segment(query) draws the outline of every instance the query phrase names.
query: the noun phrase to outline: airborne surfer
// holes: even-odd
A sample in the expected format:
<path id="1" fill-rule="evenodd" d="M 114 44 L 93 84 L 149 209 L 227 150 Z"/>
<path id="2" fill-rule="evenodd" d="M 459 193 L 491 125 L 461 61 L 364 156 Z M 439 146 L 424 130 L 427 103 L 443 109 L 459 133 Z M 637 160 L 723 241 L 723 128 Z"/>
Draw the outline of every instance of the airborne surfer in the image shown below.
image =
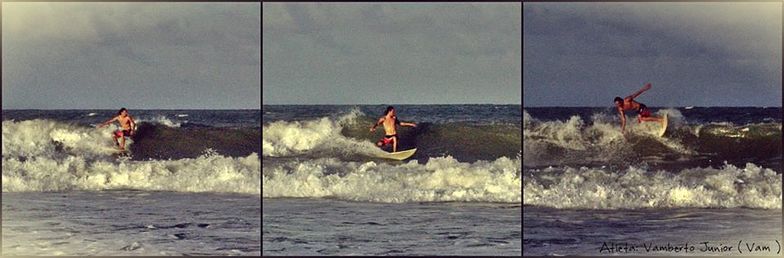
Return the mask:
<path id="1" fill-rule="evenodd" d="M 398 138 L 396 130 L 396 125 L 416 127 L 416 123 L 401 122 L 397 119 L 395 110 L 393 106 L 388 106 L 383 116 L 370 128 L 370 132 L 375 132 L 376 127 L 382 123 L 385 131 L 385 136 L 375 144 L 380 147 L 387 145 L 391 143 L 393 148 L 392 147 L 392 152 L 397 152 Z"/>
<path id="2" fill-rule="evenodd" d="M 624 112 L 630 110 L 634 110 L 638 112 L 637 118 L 638 124 L 644 121 L 649 122 L 659 122 L 663 124 L 665 120 L 655 116 L 652 116 L 650 111 L 647 106 L 634 100 L 634 99 L 645 91 L 651 89 L 652 86 L 651 83 L 646 83 L 643 88 L 633 94 L 628 96 L 625 98 L 615 97 L 614 102 L 619 114 L 621 121 L 621 131 L 625 131 L 626 119 Z"/>
<path id="3" fill-rule="evenodd" d="M 129 137 L 135 135 L 135 129 L 136 124 L 134 120 L 128 113 L 127 108 L 121 108 L 118 112 L 116 116 L 97 126 L 99 128 L 106 126 L 114 121 L 118 121 L 121 127 L 121 129 L 114 132 L 113 135 L 113 140 L 120 150 L 125 150 L 125 137 Z M 118 138 L 121 140 L 118 143 Z"/>

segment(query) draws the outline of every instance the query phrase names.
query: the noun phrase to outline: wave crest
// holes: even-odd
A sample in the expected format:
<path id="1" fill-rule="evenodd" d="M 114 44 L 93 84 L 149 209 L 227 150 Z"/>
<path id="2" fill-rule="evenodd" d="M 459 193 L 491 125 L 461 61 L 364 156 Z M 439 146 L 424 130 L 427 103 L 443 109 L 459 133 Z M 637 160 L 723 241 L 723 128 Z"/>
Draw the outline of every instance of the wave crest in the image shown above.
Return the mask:
<path id="1" fill-rule="evenodd" d="M 2 122 L 2 192 L 9 192 L 83 190 L 134 189 L 195 192 L 221 192 L 255 194 L 260 194 L 260 159 L 256 153 L 243 150 L 244 155 L 237 157 L 222 156 L 210 148 L 194 150 L 205 154 L 177 160 L 131 160 L 126 157 L 116 157 L 112 154 L 115 149 L 110 134 L 117 128 L 113 126 L 99 129 L 43 119 L 16 121 L 10 120 Z M 157 141 L 153 129 L 167 129 L 176 131 L 173 135 L 187 135 L 181 129 L 162 126 L 150 126 L 149 130 L 153 136 L 148 137 L 149 142 L 157 142 L 157 147 L 144 148 L 144 139 L 139 139 L 138 146 L 132 146 L 133 140 L 126 141 L 127 148 L 138 151 L 134 156 L 143 156 L 163 147 L 170 149 L 176 144 L 167 144 L 164 140 Z M 242 131 L 228 139 L 247 137 Z M 143 129 L 148 124 L 142 124 L 139 129 Z M 228 138 L 218 138 L 222 141 Z M 227 132 L 220 132 L 225 136 Z"/>
<path id="2" fill-rule="evenodd" d="M 3 157 L 19 157 L 26 158 L 42 156 L 49 157 L 68 155 L 75 155 L 94 158 L 111 156 L 107 151 L 115 148 L 109 137 L 117 126 L 111 126 L 99 129 L 83 127 L 71 124 L 42 119 L 33 119 L 35 120 L 15 121 L 11 120 L 2 122 L 2 153 Z M 126 145 L 131 146 L 133 141 L 127 141 Z"/>
<path id="3" fill-rule="evenodd" d="M 337 151 L 337 154 L 348 154 L 350 149 L 354 153 L 374 154 L 381 152 L 372 143 L 347 137 L 341 134 L 344 127 L 356 123 L 358 117 L 363 114 L 358 109 L 354 109 L 343 115 L 336 118 L 325 117 L 318 119 L 306 121 L 276 121 L 262 127 L 262 150 L 263 156 L 276 157 L 295 155 L 313 151 Z"/>
<path id="4" fill-rule="evenodd" d="M 657 111 L 658 115 L 668 114 L 669 122 L 667 132 L 664 137 L 652 136 L 651 128 L 658 129 L 656 123 L 646 123 L 638 124 L 634 118 L 627 118 L 626 134 L 621 133 L 617 116 L 602 112 L 593 114 L 587 122 L 577 115 L 572 116 L 566 120 L 543 121 L 532 117 L 524 110 L 523 136 L 524 164 L 530 167 L 553 165 L 621 165 L 636 164 L 642 161 L 667 159 L 672 160 L 687 160 L 697 158 L 706 158 L 715 160 L 744 161 L 753 161 L 758 163 L 767 159 L 775 159 L 781 157 L 781 123 L 760 123 L 740 125 L 725 123 L 689 124 L 679 111 L 672 109 L 666 109 Z"/>

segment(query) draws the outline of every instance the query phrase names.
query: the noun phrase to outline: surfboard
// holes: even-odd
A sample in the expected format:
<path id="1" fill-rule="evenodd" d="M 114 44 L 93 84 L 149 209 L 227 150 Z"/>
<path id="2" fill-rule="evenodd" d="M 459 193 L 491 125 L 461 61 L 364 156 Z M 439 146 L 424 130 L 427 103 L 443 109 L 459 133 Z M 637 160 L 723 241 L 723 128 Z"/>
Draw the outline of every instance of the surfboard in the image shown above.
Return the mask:
<path id="1" fill-rule="evenodd" d="M 632 128 L 634 128 L 633 130 L 649 135 L 657 137 L 663 137 L 666 132 L 668 125 L 668 119 L 667 114 L 661 115 L 662 122 L 644 122 L 640 124 L 636 123 L 633 123 Z"/>
<path id="2" fill-rule="evenodd" d="M 406 159 L 410 157 L 415 153 L 417 149 L 415 148 L 413 149 L 389 153 L 384 152 L 384 153 L 377 154 L 377 157 L 382 158 L 398 160 L 402 160 Z"/>
<path id="3" fill-rule="evenodd" d="M 661 124 L 661 128 L 658 134 L 659 137 L 662 137 L 665 133 L 668 126 L 668 117 L 666 113 L 662 116 L 663 121 Z"/>

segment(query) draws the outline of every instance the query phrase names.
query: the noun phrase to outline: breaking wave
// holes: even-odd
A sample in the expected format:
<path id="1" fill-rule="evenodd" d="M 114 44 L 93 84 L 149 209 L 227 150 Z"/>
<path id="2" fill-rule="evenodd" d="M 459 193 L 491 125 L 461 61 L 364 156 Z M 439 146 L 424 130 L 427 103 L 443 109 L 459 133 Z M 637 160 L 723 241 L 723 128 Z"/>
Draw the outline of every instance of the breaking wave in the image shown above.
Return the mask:
<path id="1" fill-rule="evenodd" d="M 721 168 L 690 168 L 673 173 L 662 170 L 652 171 L 635 167 L 617 171 L 605 168 L 551 168 L 525 170 L 524 180 L 525 184 L 523 188 L 524 205 L 540 206 L 558 208 L 607 209 L 658 208 L 694 207 L 703 208 L 733 208 L 737 207 L 769 209 L 782 209 L 782 175 L 770 169 L 762 168 L 749 162 L 745 167 L 738 167 L 728 164 Z"/>
<path id="2" fill-rule="evenodd" d="M 525 110 L 523 114 L 524 164 L 529 167 L 556 165 L 588 165 L 631 164 L 638 163 L 646 157 L 666 158 L 683 160 L 706 157 L 715 160 L 725 160 L 737 163 L 744 163 L 748 161 L 772 159 L 780 159 L 782 153 L 781 138 L 781 123 L 754 123 L 738 125 L 730 123 L 703 123 L 689 124 L 677 109 L 667 109 L 656 112 L 660 115 L 668 114 L 669 124 L 665 137 L 652 136 L 648 127 L 653 123 L 636 124 L 635 119 L 627 119 L 627 132 L 625 136 L 619 129 L 617 117 L 603 113 L 594 113 L 588 123 L 576 115 L 564 121 L 543 121 L 530 116 Z"/>
<path id="3" fill-rule="evenodd" d="M 338 157 L 355 159 L 359 156 L 372 156 L 382 151 L 373 144 L 383 135 L 381 128 L 374 133 L 369 132 L 369 127 L 376 121 L 377 117 L 371 117 L 364 114 L 355 108 L 348 113 L 332 117 L 325 117 L 302 121 L 277 121 L 265 124 L 262 128 L 262 157 L 280 157 L 303 156 L 314 158 Z M 470 124 L 459 122 L 449 122 L 444 124 L 421 122 L 415 127 L 399 127 L 397 132 L 400 138 L 398 149 L 418 148 L 415 157 L 423 161 L 430 157 L 440 157 L 451 156 L 462 161 L 493 160 L 502 157 L 515 158 L 522 150 L 520 128 L 520 124 L 497 123 L 493 124 Z"/>
<path id="4" fill-rule="evenodd" d="M 211 140 L 207 136 L 203 143 L 183 141 L 181 146 L 174 142 L 192 134 L 210 134 L 210 132 L 189 130 L 145 123 L 139 125 L 139 137 L 126 143 L 134 159 L 113 155 L 114 146 L 110 136 L 117 127 L 112 126 L 101 129 L 44 119 L 35 119 L 20 121 L 2 121 L 2 174 L 3 192 L 87 190 L 122 189 L 139 189 L 169 191 L 204 192 L 222 192 L 260 194 L 260 159 L 252 147 L 228 145 L 232 142 L 226 139 L 242 138 L 244 142 L 257 142 L 258 136 L 249 131 L 238 131 L 230 129 L 213 129 L 226 131 L 212 133 L 225 145 L 208 146 Z M 152 158 L 162 153 L 169 153 L 160 160 Z"/>
<path id="5" fill-rule="evenodd" d="M 521 203 L 521 159 L 500 158 L 493 161 L 479 161 L 472 163 L 460 162 L 451 157 L 429 158 L 428 163 L 422 164 L 415 160 L 400 164 L 368 162 L 347 162 L 332 158 L 324 158 L 301 161 L 291 161 L 268 165 L 266 162 L 262 178 L 263 198 L 299 197 L 304 198 L 334 198 L 343 200 L 392 203 L 417 202 L 490 202 Z"/>

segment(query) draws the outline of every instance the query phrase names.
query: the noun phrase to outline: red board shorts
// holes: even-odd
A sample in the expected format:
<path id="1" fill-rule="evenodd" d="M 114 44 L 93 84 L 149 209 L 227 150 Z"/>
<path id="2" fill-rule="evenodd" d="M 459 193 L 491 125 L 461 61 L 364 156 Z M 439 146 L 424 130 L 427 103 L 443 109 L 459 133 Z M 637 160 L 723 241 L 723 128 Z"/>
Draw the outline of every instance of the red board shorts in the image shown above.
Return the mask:
<path id="1" fill-rule="evenodd" d="M 391 144 L 393 142 L 393 138 L 397 138 L 397 137 L 396 133 L 395 135 L 384 135 L 386 136 L 379 141 L 379 142 L 383 143 L 381 144 L 384 145 Z"/>
<path id="2" fill-rule="evenodd" d="M 121 132 L 124 137 L 129 137 L 131 136 L 130 131 L 131 130 L 118 130 L 114 132 L 115 136 L 120 137 L 120 134 Z"/>
<path id="3" fill-rule="evenodd" d="M 650 117 L 651 115 L 651 113 L 649 109 L 645 105 L 641 104 L 640 103 L 640 107 L 638 111 L 638 112 L 641 117 Z"/>

